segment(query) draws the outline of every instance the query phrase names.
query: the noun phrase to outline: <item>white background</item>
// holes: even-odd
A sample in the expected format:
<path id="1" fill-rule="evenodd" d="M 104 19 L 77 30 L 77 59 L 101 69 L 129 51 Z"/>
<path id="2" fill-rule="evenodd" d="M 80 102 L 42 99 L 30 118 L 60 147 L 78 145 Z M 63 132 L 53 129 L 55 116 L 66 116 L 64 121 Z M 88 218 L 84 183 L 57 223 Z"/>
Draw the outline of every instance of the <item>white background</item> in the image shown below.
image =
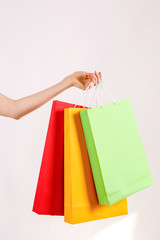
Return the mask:
<path id="1" fill-rule="evenodd" d="M 160 229 L 159 225 L 160 213 L 160 175 L 159 170 L 160 150 L 160 86 L 159 82 L 160 78 L 160 0 L 134 0 L 130 1 L 124 0 L 119 1 L 97 0 L 62 0 L 26 0 L 0 0 L 0 92 L 11 98 L 16 99 L 35 93 L 56 83 L 72 72 L 77 70 L 94 71 L 102 71 L 104 84 L 109 87 L 114 97 L 118 100 L 127 98 L 131 99 L 151 171 L 154 181 L 154 185 L 133 195 L 128 198 L 128 205 L 129 215 L 75 225 L 64 223 L 63 217 L 47 216 L 39 216 L 32 212 L 32 208 L 41 161 L 49 119 L 52 100 L 37 110 L 17 121 L 9 118 L 0 117 L 0 238 L 4 240 L 40 239 L 75 239 L 79 240 L 83 239 L 136 240 L 160 240 Z M 71 88 L 60 95 L 55 99 L 71 102 L 78 98 L 82 91 L 75 88 Z M 106 103 L 110 100 L 106 98 Z"/>

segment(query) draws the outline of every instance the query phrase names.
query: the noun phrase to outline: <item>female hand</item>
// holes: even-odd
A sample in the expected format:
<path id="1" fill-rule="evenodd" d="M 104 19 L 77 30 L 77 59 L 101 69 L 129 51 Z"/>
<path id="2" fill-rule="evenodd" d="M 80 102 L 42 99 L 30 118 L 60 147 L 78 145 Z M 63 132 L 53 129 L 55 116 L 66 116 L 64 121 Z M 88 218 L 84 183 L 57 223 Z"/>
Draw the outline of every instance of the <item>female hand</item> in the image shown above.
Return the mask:
<path id="1" fill-rule="evenodd" d="M 72 86 L 78 87 L 79 88 L 85 90 L 92 81 L 94 86 L 100 82 L 102 77 L 101 73 L 96 71 L 93 72 L 95 73 L 90 73 L 82 71 L 77 71 L 79 72 L 75 72 L 68 76 L 58 83 L 48 88 L 34 94 L 15 100 L 12 99 L 0 93 L 0 115 L 13 118 L 18 120 L 19 119 L 29 113 L 38 108 L 68 88 Z"/>
<path id="2" fill-rule="evenodd" d="M 77 71 L 73 73 L 65 78 L 64 77 L 64 81 L 68 81 L 70 85 L 70 86 L 74 86 L 79 88 L 85 90 L 92 81 L 94 86 L 100 82 L 102 78 L 102 76 L 101 72 L 94 71 L 94 73 L 90 73 L 82 71 Z"/>

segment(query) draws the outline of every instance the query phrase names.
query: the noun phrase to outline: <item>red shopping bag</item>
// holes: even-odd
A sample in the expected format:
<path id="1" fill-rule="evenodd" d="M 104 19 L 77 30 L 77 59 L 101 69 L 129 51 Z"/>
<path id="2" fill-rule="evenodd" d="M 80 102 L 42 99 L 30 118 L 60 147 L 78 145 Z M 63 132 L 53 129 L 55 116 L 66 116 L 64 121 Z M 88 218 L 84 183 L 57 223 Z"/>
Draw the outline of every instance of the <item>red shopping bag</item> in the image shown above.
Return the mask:
<path id="1" fill-rule="evenodd" d="M 34 202 L 32 211 L 33 211 L 39 214 L 54 215 L 64 215 L 64 108 L 74 107 L 74 104 L 67 103 L 59 101 L 53 101 L 52 106 L 51 112 L 45 144 L 44 149 L 41 166 L 36 190 Z M 75 107 L 80 107 L 79 105 Z"/>

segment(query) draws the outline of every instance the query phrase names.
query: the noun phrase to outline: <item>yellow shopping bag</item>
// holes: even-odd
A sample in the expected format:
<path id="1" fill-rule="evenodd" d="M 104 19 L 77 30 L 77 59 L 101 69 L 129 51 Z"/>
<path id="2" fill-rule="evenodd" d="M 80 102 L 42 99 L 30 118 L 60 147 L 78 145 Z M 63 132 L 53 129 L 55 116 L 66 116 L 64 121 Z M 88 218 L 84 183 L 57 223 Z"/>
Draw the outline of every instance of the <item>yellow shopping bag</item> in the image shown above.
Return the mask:
<path id="1" fill-rule="evenodd" d="M 83 131 L 79 114 L 79 110 L 80 111 L 84 110 L 84 108 L 68 108 L 64 110 L 64 221 L 73 224 L 106 218 L 122 215 L 128 214 L 127 202 L 126 198 L 112 205 L 99 205 L 95 187 L 90 164 Z"/>

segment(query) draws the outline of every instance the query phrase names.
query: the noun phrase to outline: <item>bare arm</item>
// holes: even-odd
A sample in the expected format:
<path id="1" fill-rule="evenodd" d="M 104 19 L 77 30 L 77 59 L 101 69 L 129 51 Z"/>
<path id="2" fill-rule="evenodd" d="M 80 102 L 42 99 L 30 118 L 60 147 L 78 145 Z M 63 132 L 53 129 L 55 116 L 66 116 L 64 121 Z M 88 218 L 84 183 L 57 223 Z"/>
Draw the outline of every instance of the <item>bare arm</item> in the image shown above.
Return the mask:
<path id="1" fill-rule="evenodd" d="M 18 120 L 22 117 L 38 108 L 65 90 L 73 86 L 75 86 L 84 90 L 85 90 L 92 80 L 94 84 L 94 85 L 100 81 L 101 77 L 101 73 L 97 73 L 96 71 L 93 73 L 89 73 L 80 71 L 72 74 L 63 79 L 62 81 L 46 89 L 34 94 L 15 100 L 12 99 L 0 93 L 0 115 L 13 118 Z"/>

